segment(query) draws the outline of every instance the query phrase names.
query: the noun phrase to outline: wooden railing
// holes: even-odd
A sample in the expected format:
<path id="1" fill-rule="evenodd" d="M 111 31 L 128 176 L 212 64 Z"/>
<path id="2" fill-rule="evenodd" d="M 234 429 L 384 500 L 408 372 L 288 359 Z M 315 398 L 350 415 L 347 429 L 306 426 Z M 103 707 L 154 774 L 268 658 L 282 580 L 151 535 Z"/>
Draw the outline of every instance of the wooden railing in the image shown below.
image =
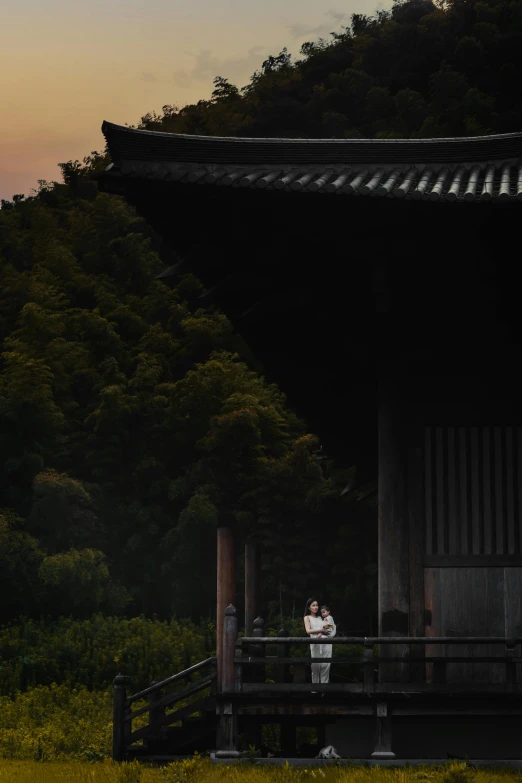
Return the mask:
<path id="1" fill-rule="evenodd" d="M 220 704 L 220 741 L 217 757 L 237 757 L 237 726 L 238 710 L 252 699 L 286 695 L 290 697 L 300 694 L 307 698 L 313 692 L 330 694 L 344 702 L 343 694 L 350 693 L 364 699 L 372 699 L 376 725 L 376 743 L 372 758 L 386 759 L 395 757 L 391 747 L 391 718 L 394 701 L 402 695 L 410 699 L 414 693 L 433 694 L 456 691 L 488 694 L 493 691 L 509 695 L 517 692 L 517 678 L 516 665 L 522 662 L 522 657 L 516 657 L 516 646 L 522 643 L 522 638 L 488 637 L 348 637 L 321 638 L 320 642 L 308 636 L 291 637 L 283 630 L 275 637 L 264 636 L 264 624 L 260 617 L 254 622 L 254 636 L 239 638 L 236 609 L 230 605 L 225 612 L 222 656 L 222 682 L 218 697 Z M 482 663 L 499 664 L 505 666 L 505 683 L 446 683 L 446 666 L 453 663 Z M 333 668 L 344 664 L 359 665 L 363 670 L 362 681 L 324 684 L 307 682 L 306 669 L 313 663 L 331 663 Z M 362 646 L 362 657 L 336 657 L 331 658 L 291 657 L 288 650 L 292 646 L 307 646 L 318 643 L 339 646 Z M 500 655 L 467 655 L 463 656 L 425 655 L 423 647 L 430 645 L 465 645 L 469 646 L 492 645 L 504 647 Z M 413 671 L 425 670 L 425 664 L 433 664 L 432 682 L 410 681 L 405 678 L 386 680 L 387 666 L 394 663 L 410 665 Z M 375 647 L 388 649 L 391 655 L 375 655 Z M 266 655 L 267 646 L 275 647 L 275 655 Z M 270 667 L 271 682 L 267 681 L 267 667 Z M 410 653 L 401 656 L 397 652 Z"/>
<path id="2" fill-rule="evenodd" d="M 251 687 L 242 672 L 249 667 L 265 667 L 269 665 L 275 665 L 275 684 L 289 686 L 277 689 L 292 692 L 312 690 L 311 684 L 305 685 L 301 667 L 308 667 L 313 663 L 331 663 L 333 667 L 340 665 L 360 665 L 364 671 L 360 689 L 351 684 L 331 683 L 328 690 L 347 690 L 367 692 L 375 691 L 379 682 L 379 671 L 381 664 L 385 666 L 394 663 L 418 667 L 424 664 L 433 664 L 432 686 L 447 684 L 446 670 L 447 664 L 480 663 L 503 664 L 505 668 L 505 691 L 515 690 L 517 682 L 516 663 L 522 663 L 522 657 L 516 657 L 516 647 L 522 640 L 492 637 L 339 637 L 329 640 L 321 637 L 320 644 L 345 645 L 359 645 L 363 647 L 363 657 L 333 657 L 329 659 L 309 657 L 288 657 L 286 650 L 290 645 L 308 645 L 320 643 L 313 639 L 301 637 L 286 637 L 283 644 L 280 637 L 238 638 L 236 655 L 234 660 L 236 692 L 260 692 L 274 690 L 271 683 L 263 684 L 264 678 Z M 504 645 L 504 653 L 496 656 L 489 655 L 435 656 L 375 656 L 374 651 L 375 646 L 396 645 L 416 645 Z M 247 645 L 263 646 L 278 644 L 278 653 L 272 656 L 247 653 Z M 294 667 L 291 684 L 287 672 L 290 664 Z M 478 689 L 478 682 L 473 682 L 474 689 Z M 413 679 L 417 686 L 421 684 Z M 300 687 L 292 687 L 300 683 Z"/>
<path id="3" fill-rule="evenodd" d="M 393 663 L 412 666 L 417 670 L 427 664 L 433 664 L 432 682 L 422 684 L 422 678 L 413 681 L 416 690 L 433 691 L 443 689 L 447 684 L 446 670 L 448 664 L 483 663 L 503 665 L 505 669 L 504 691 L 511 692 L 517 689 L 517 664 L 522 663 L 522 657 L 516 657 L 516 646 L 522 643 L 522 638 L 487 637 L 347 637 L 321 638 L 320 644 L 329 644 L 337 646 L 359 646 L 363 648 L 362 657 L 333 657 L 329 659 L 306 657 L 289 657 L 289 647 L 298 645 L 304 648 L 320 642 L 308 636 L 291 637 L 283 630 L 275 637 L 265 637 L 262 618 L 255 620 L 254 637 L 238 637 L 235 607 L 229 606 L 226 611 L 223 644 L 223 679 L 221 692 L 239 694 L 276 692 L 281 693 L 311 692 L 312 684 L 306 681 L 306 669 L 313 663 L 332 663 L 332 668 L 348 664 L 361 666 L 363 675 L 360 683 L 331 683 L 327 685 L 313 684 L 313 691 L 375 693 L 382 689 L 387 679 L 379 677 L 381 668 Z M 504 646 L 499 655 L 418 655 L 419 647 L 428 645 L 475 646 L 482 645 Z M 408 645 L 408 654 L 375 655 L 375 647 L 395 647 Z M 266 682 L 266 666 L 271 666 L 274 682 Z M 266 646 L 277 647 L 274 655 L 266 655 Z M 475 680 L 471 686 L 476 690 L 481 688 Z M 404 677 L 400 683 L 401 689 L 404 684 Z M 496 682 L 496 690 L 502 685 Z M 291 676 L 289 670 L 291 665 L 293 669 Z"/>
<path id="4" fill-rule="evenodd" d="M 225 612 L 221 668 L 221 683 L 217 682 L 217 658 L 209 658 L 139 692 L 127 698 L 128 678 L 121 674 L 114 679 L 113 758 L 117 761 L 123 760 L 126 748 L 141 739 L 161 739 L 168 726 L 192 715 L 199 707 L 193 702 L 167 714 L 165 710 L 209 687 L 218 700 L 219 716 L 219 735 L 217 756 L 231 757 L 237 755 L 237 728 L 238 706 L 256 697 L 307 695 L 313 691 L 332 694 L 335 698 L 348 693 L 374 699 L 378 741 L 373 756 L 382 759 L 391 755 L 391 705 L 398 693 L 439 693 L 470 690 L 486 693 L 493 692 L 511 694 L 521 691 L 517 681 L 517 664 L 522 663 L 516 649 L 522 642 L 522 638 L 488 637 L 347 637 L 321 638 L 320 644 L 330 644 L 336 647 L 360 646 L 363 654 L 356 657 L 337 656 L 328 659 L 289 655 L 290 646 L 300 646 L 304 650 L 318 641 L 308 636 L 290 637 L 283 628 L 276 637 L 264 636 L 264 621 L 260 618 L 255 619 L 253 637 L 239 637 L 236 610 L 230 605 Z M 492 683 L 447 683 L 447 665 L 464 663 L 504 665 L 505 681 Z M 359 666 L 362 674 L 359 682 L 310 683 L 306 672 L 312 663 L 331 663 L 333 669 L 347 664 Z M 443 645 L 475 647 L 479 645 L 503 646 L 500 655 L 425 655 L 424 646 L 439 646 Z M 417 679 L 405 677 L 386 679 L 389 664 L 411 665 L 411 672 L 421 672 L 422 676 Z M 147 725 L 132 731 L 132 720 L 147 713 L 149 717 Z M 164 695 L 166 688 L 184 679 L 189 679 L 189 683 L 179 690 Z M 209 674 L 191 683 L 192 675 L 208 668 Z M 433 665 L 431 681 L 425 682 L 426 664 Z M 132 710 L 132 705 L 143 699 L 148 699 L 146 706 Z M 390 655 L 375 655 L 376 649 L 387 648 Z M 266 655 L 267 647 L 275 647 L 274 654 Z"/>
<path id="5" fill-rule="evenodd" d="M 187 717 L 197 711 L 197 707 L 193 702 L 167 714 L 166 709 L 175 705 L 201 691 L 213 686 L 216 679 L 216 669 L 217 659 L 213 656 L 159 682 L 154 682 L 144 690 L 127 697 L 127 687 L 130 679 L 121 673 L 114 680 L 113 723 L 113 760 L 122 761 L 127 747 L 143 738 L 154 739 L 161 738 L 166 727 Z M 132 721 L 145 713 L 149 713 L 149 721 L 147 725 L 132 732 Z M 162 696 L 162 692 L 170 686 L 186 678 L 190 682 L 179 690 Z M 191 682 L 192 675 L 205 669 L 210 670 L 206 676 Z M 145 707 L 131 710 L 133 704 L 146 698 L 149 700 Z"/>

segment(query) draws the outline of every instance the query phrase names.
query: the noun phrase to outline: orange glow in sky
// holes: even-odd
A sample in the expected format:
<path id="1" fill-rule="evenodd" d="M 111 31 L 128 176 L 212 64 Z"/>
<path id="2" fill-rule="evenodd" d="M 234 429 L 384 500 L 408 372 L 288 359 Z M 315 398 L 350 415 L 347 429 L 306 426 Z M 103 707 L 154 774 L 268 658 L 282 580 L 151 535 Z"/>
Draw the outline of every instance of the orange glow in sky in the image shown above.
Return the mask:
<path id="1" fill-rule="evenodd" d="M 341 32 L 341 25 L 349 25 L 352 12 L 373 14 L 380 5 L 379 0 L 167 0 L 26 0 L 3 0 L 0 33 L 0 198 L 9 199 L 16 193 L 29 194 L 39 180 L 60 180 L 59 162 L 86 157 L 92 150 L 103 150 L 104 142 L 100 129 L 103 119 L 122 124 L 136 124 L 143 115 L 166 104 L 183 105 L 210 97 L 213 77 L 221 75 L 242 88 L 268 55 L 277 55 L 285 45 L 295 58 L 303 41 L 329 38 L 330 31 Z"/>

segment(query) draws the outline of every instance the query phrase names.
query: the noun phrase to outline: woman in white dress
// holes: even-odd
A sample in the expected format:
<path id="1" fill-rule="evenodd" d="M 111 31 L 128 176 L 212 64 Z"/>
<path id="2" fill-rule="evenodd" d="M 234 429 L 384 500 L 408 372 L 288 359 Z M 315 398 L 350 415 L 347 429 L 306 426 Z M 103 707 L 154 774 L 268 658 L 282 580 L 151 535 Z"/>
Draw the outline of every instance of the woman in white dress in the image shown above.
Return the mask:
<path id="1" fill-rule="evenodd" d="M 304 618 L 304 626 L 307 633 L 312 637 L 319 639 L 328 632 L 328 626 L 323 620 L 320 613 L 318 601 L 312 598 L 307 601 Z M 330 665 L 329 663 L 311 663 L 312 675 L 312 683 L 324 683 L 328 682 Z M 331 645 L 310 644 L 311 658 L 330 657 L 331 653 Z"/>

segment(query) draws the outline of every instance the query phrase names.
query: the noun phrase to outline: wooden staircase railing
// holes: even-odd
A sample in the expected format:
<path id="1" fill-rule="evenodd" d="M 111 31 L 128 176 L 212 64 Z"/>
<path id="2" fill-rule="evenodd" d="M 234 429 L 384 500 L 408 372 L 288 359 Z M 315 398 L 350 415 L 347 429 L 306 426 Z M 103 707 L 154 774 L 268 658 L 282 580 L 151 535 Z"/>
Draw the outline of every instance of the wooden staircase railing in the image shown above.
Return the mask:
<path id="1" fill-rule="evenodd" d="M 139 692 L 127 697 L 127 689 L 129 678 L 120 673 L 114 680 L 113 725 L 113 741 L 112 756 L 114 761 L 123 761 L 128 748 L 140 739 L 161 739 L 167 727 L 188 717 L 202 708 L 209 706 L 211 697 L 199 699 L 166 714 L 166 709 L 204 690 L 212 687 L 216 679 L 217 658 L 211 657 L 159 682 L 153 682 L 150 686 Z M 205 669 L 209 669 L 210 673 L 195 682 L 191 682 L 182 689 L 163 695 L 163 691 L 170 686 Z M 149 714 L 149 721 L 147 725 L 132 732 L 132 721 L 138 717 L 147 713 Z M 132 705 L 148 697 L 148 705 L 132 711 Z"/>
<path id="2" fill-rule="evenodd" d="M 242 727 L 249 732 L 249 710 L 259 703 L 279 702 L 287 704 L 314 701 L 317 714 L 319 694 L 327 695 L 329 704 L 343 704 L 346 699 L 373 704 L 378 738 L 372 758 L 391 758 L 391 715 L 398 698 L 439 700 L 445 693 L 463 701 L 471 695 L 503 697 L 505 703 L 522 693 L 522 684 L 517 677 L 517 668 L 522 662 L 519 650 L 522 638 L 486 637 L 338 637 L 321 639 L 321 644 L 333 644 L 337 649 L 357 645 L 361 650 L 357 656 L 341 657 L 336 655 L 329 659 L 333 669 L 347 665 L 359 667 L 360 676 L 354 682 L 308 683 L 307 669 L 312 663 L 325 661 L 302 655 L 291 657 L 289 649 L 297 644 L 304 652 L 315 641 L 309 637 L 289 637 L 284 629 L 275 637 L 264 636 L 264 621 L 260 618 L 255 619 L 252 637 L 239 637 L 236 609 L 231 605 L 225 610 L 221 666 L 221 687 L 213 687 L 217 680 L 217 658 L 209 658 L 127 697 L 128 678 L 120 673 L 114 680 L 113 757 L 117 761 L 155 748 L 167 750 L 170 757 L 182 747 L 191 746 L 217 727 L 216 757 L 232 758 L 238 756 L 238 719 L 241 715 Z M 495 664 L 505 668 L 503 682 L 452 681 L 455 677 L 446 668 L 456 663 Z M 494 646 L 499 655 L 467 655 L 445 654 L 447 645 L 461 647 Z M 392 664 L 410 667 L 408 677 L 386 678 Z M 209 688 L 211 695 L 174 708 L 179 703 Z M 132 721 L 147 713 L 149 717 L 148 724 L 132 731 Z M 190 682 L 174 692 L 164 693 L 170 686 L 188 677 Z M 187 719 L 196 712 L 207 713 L 205 720 L 191 722 Z M 132 710 L 133 705 L 148 698 L 147 705 Z M 168 727 L 180 721 L 184 722 L 182 729 Z M 433 655 L 431 650 L 441 648 L 442 655 Z M 190 681 L 195 673 L 202 673 L 197 681 Z M 145 740 L 145 748 L 135 745 L 139 740 Z M 425 677 L 430 666 L 430 677 Z"/>

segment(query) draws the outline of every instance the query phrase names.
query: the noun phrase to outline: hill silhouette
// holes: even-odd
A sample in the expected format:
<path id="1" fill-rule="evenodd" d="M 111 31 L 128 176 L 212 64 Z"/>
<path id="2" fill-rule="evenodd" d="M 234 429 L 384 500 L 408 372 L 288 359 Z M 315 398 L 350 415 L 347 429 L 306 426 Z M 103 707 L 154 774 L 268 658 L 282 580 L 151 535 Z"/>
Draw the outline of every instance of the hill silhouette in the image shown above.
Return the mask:
<path id="1" fill-rule="evenodd" d="M 0 329 L 2 344 L 0 387 L 2 512 L 0 518 L 0 607 L 5 622 L 19 614 L 89 616 L 93 611 L 206 616 L 214 611 L 214 528 L 221 512 L 237 515 L 244 539 L 256 531 L 268 561 L 263 598 L 273 613 L 300 613 L 302 597 L 318 582 L 317 531 L 330 541 L 333 557 L 324 589 L 343 614 L 371 632 L 375 595 L 375 523 L 373 506 L 354 491 L 339 496 L 349 479 L 349 466 L 316 460 L 317 441 L 293 413 L 280 391 L 264 381 L 260 365 L 215 306 L 199 307 L 200 282 L 183 274 L 171 288 L 155 278 L 165 267 L 176 262 L 171 251 L 120 198 L 97 193 L 90 175 L 108 164 L 107 154 L 93 153 L 82 161 L 62 163 L 63 184 L 42 182 L 33 197 L 14 196 L 0 211 Z M 350 28 L 302 46 L 299 60 L 285 50 L 266 59 L 244 88 L 216 75 L 211 99 L 179 109 L 170 105 L 141 117 L 140 128 L 190 134 L 294 137 L 401 138 L 480 135 L 521 130 L 522 0 L 457 0 L 435 4 L 427 0 L 410 0 L 372 17 L 354 13 Z"/>

